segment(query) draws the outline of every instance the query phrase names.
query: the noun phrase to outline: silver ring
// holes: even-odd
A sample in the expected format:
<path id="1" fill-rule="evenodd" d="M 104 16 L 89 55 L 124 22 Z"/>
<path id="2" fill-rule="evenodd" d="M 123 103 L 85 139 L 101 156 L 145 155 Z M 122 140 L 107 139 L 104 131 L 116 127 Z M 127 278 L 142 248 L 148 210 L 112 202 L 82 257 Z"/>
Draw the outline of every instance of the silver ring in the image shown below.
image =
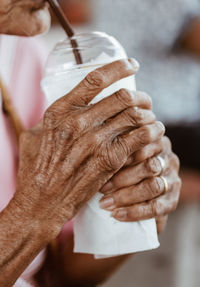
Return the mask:
<path id="1" fill-rule="evenodd" d="M 167 192 L 169 188 L 169 186 L 167 181 L 165 177 L 161 176 L 160 177 L 162 180 L 164 184 L 164 193 L 168 193 Z"/>
<path id="2" fill-rule="evenodd" d="M 161 166 L 161 170 L 160 174 L 162 174 L 164 171 L 165 167 L 166 163 L 165 165 L 165 160 L 160 156 L 158 154 L 157 158 L 159 161 Z"/>

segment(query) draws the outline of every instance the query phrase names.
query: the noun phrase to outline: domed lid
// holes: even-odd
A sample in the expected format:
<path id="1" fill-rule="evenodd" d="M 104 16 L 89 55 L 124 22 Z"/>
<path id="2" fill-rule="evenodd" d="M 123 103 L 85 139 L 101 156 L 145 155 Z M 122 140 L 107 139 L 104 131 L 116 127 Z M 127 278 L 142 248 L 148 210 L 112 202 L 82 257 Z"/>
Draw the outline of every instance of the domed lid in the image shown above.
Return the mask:
<path id="1" fill-rule="evenodd" d="M 101 66 L 106 63 L 120 59 L 126 58 L 127 56 L 123 48 L 120 44 L 114 37 L 110 36 L 105 33 L 101 32 L 91 32 L 89 33 L 85 33 L 77 34 L 72 38 L 68 39 L 58 42 L 50 54 L 47 60 L 45 72 L 45 76 L 49 76 L 54 74 L 70 71 L 73 69 L 81 68 L 92 65 Z M 75 40 L 78 46 L 76 49 L 81 56 L 82 60 L 82 64 L 77 65 L 72 44 L 71 42 Z M 105 59 L 103 64 L 102 59 Z"/>

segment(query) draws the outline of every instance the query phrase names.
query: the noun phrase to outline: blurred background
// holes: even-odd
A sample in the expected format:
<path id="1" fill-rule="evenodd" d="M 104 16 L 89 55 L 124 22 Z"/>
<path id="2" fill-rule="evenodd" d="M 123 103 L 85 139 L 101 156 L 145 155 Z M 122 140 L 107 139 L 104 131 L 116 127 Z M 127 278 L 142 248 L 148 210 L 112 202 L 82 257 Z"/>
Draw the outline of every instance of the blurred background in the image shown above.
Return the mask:
<path id="1" fill-rule="evenodd" d="M 200 171 L 200 44 L 200 0 L 145 0 L 141 1 L 135 0 L 59 0 L 65 13 L 77 32 L 92 30 L 104 31 L 116 37 L 127 51 L 129 57 L 134 57 L 141 63 L 141 68 L 136 78 L 138 89 L 143 90 L 150 94 L 153 99 L 154 110 L 159 120 L 163 121 L 167 128 L 167 134 L 172 141 L 174 149 L 181 159 L 181 175 L 183 182 L 181 201 L 177 211 L 170 216 L 167 228 L 160 239 L 161 247 L 155 251 L 138 254 L 131 258 L 103 287 L 147 287 L 159 286 L 166 287 L 200 287 L 200 281 Z M 40 37 L 46 47 L 47 53 L 52 49 L 56 42 L 65 38 L 65 34 L 53 17 L 53 24 L 51 29 L 47 34 Z"/>

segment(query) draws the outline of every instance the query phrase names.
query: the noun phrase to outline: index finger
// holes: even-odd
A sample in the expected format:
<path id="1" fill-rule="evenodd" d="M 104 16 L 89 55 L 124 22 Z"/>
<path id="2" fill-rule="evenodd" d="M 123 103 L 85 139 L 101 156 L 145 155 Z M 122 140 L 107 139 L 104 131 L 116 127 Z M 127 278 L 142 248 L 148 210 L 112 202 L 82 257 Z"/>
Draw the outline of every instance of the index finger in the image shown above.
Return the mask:
<path id="1" fill-rule="evenodd" d="M 122 79 L 132 75 L 136 73 L 139 68 L 139 64 L 136 60 L 132 59 L 126 59 L 122 60 L 119 60 L 105 65 L 93 71 L 86 76 L 84 80 L 77 85 L 67 96 L 67 101 L 70 101 L 71 104 L 78 105 L 88 105 L 94 97 L 100 93 L 104 89 L 116 82 Z M 65 96 L 63 98 L 65 101 Z"/>

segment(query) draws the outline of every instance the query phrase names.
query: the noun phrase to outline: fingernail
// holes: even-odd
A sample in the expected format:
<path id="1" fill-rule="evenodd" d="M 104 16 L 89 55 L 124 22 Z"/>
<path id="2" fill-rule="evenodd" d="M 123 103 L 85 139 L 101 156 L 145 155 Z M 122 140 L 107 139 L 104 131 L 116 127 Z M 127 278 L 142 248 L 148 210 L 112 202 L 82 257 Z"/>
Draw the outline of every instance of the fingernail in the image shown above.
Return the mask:
<path id="1" fill-rule="evenodd" d="M 108 181 L 103 187 L 101 190 L 102 193 L 108 192 L 108 191 L 112 190 L 113 186 L 113 185 L 112 181 Z"/>
<path id="2" fill-rule="evenodd" d="M 99 204 L 102 209 L 111 210 L 115 208 L 114 202 L 114 198 L 110 196 L 108 197 L 106 197 L 101 200 L 100 200 Z"/>
<path id="3" fill-rule="evenodd" d="M 128 60 L 132 65 L 135 70 L 138 70 L 140 68 L 140 64 L 139 63 L 136 59 L 132 58 L 128 59 Z"/>
<path id="4" fill-rule="evenodd" d="M 127 213 L 126 209 L 117 209 L 119 210 L 114 210 L 111 215 L 113 217 L 116 219 L 121 220 L 126 220 L 127 218 Z"/>

